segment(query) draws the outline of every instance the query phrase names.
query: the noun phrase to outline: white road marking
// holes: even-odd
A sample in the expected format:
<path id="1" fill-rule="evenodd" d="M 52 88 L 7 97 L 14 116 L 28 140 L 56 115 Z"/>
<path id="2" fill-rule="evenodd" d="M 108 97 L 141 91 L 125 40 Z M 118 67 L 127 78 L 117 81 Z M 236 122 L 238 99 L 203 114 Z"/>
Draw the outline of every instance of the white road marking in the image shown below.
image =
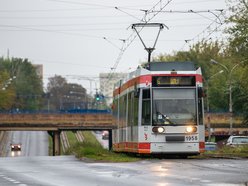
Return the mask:
<path id="1" fill-rule="evenodd" d="M 14 182 L 12 183 L 18 184 L 18 186 L 29 186 L 26 184 L 22 184 L 22 183 L 18 181 L 8 177 L 2 174 L 0 174 L 0 178 L 1 177 L 10 182 Z"/>

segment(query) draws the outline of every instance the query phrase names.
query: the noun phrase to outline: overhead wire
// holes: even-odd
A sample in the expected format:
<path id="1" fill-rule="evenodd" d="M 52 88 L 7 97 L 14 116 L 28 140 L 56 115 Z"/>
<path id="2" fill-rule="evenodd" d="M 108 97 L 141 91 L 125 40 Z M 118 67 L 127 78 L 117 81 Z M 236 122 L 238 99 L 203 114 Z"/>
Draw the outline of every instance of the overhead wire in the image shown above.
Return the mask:
<path id="1" fill-rule="evenodd" d="M 0 13 L 13 12 L 15 13 L 20 12 L 25 12 L 23 13 L 32 12 L 47 12 L 66 11 L 76 11 L 97 9 L 104 8 L 114 8 L 114 6 L 107 6 L 104 4 L 97 4 L 89 3 L 77 2 L 62 0 L 45 0 L 47 1 L 51 1 L 70 4 L 77 4 L 89 6 L 95 7 L 99 7 L 97 8 L 91 8 L 87 7 L 83 8 L 72 8 L 64 9 L 66 8 L 60 9 L 14 9 L 8 10 L 0 9 Z M 119 6 L 117 7 L 123 10 L 123 9 L 136 11 L 140 11 L 140 4 L 136 5 L 130 6 Z M 195 0 L 195 1 L 177 2 L 174 3 L 177 4 L 187 4 L 203 2 L 216 1 L 218 0 Z M 149 4 L 142 4 L 142 7 L 150 7 L 153 5 Z M 138 8 L 133 8 L 133 7 L 137 7 Z"/>
<path id="2" fill-rule="evenodd" d="M 190 9 L 191 10 L 183 11 L 172 11 L 174 10 L 166 11 L 162 11 L 160 12 L 167 13 L 188 13 L 186 14 L 191 13 L 196 14 L 202 17 L 211 21 L 217 21 L 215 22 L 221 24 L 222 24 L 220 18 L 213 12 L 219 12 L 221 13 L 225 10 L 223 9 L 206 10 L 203 10 L 197 11 Z M 217 20 L 214 20 L 210 18 L 207 16 L 202 15 L 201 13 L 209 13 L 215 16 L 216 19 L 217 17 Z M 219 22 L 217 22 L 218 19 Z"/>
<path id="3" fill-rule="evenodd" d="M 23 13 L 38 12 L 59 12 L 63 11 L 61 12 L 68 11 L 80 11 L 84 10 L 84 11 L 88 10 L 97 9 L 97 10 L 101 8 L 92 8 L 86 7 L 88 8 L 79 8 L 63 9 L 22 9 L 8 10 L 4 10 L 0 9 L 0 13 L 9 13 L 7 12 L 16 13 Z"/>
<path id="4" fill-rule="evenodd" d="M 73 1 L 59 0 L 46 0 L 49 1 L 58 2 L 72 4 L 82 5 L 89 6 L 97 7 L 108 8 L 113 8 L 113 6 L 111 6 L 100 4 L 89 3 L 79 2 Z"/>
<path id="5" fill-rule="evenodd" d="M 51 63 L 65 65 L 72 65 L 81 66 L 84 64 L 82 63 L 69 63 L 64 61 L 56 60 L 51 60 L 41 59 L 37 59 L 31 58 L 32 61 L 40 62 Z M 96 65 L 88 64 L 87 63 L 87 67 L 94 68 L 109 69 L 109 67 Z"/>
<path id="6" fill-rule="evenodd" d="M 72 26 L 87 26 L 104 25 L 125 25 L 130 23 L 128 22 L 121 22 L 117 21 L 119 22 L 104 22 L 88 23 L 78 23 L 74 24 L 70 23 L 66 24 L 19 24 L 15 26 L 26 27 L 55 27 Z M 163 21 L 167 21 L 168 22 L 173 21 L 171 22 L 186 20 L 198 20 L 202 18 L 177 18 L 175 19 L 170 19 L 164 20 L 163 18 Z"/>
<path id="7" fill-rule="evenodd" d="M 193 0 L 191 1 L 187 1 L 181 2 L 183 1 L 179 2 L 175 2 L 175 4 L 185 4 L 198 3 L 206 2 L 209 3 L 211 1 L 215 1 L 215 2 L 219 0 Z"/>
<path id="8" fill-rule="evenodd" d="M 125 11 L 124 11 L 121 9 L 117 7 L 115 7 L 115 9 L 123 13 L 128 15 L 133 18 L 139 21 L 142 21 L 140 19 L 133 15 Z"/>
<path id="9" fill-rule="evenodd" d="M 40 29 L 28 27 L 20 26 L 16 26 L 10 25 L 0 24 L 0 27 L 7 27 L 12 28 L 25 29 L 31 31 L 40 31 L 44 32 L 57 33 L 66 35 L 70 35 L 81 36 L 93 38 L 103 38 L 100 36 L 86 34 L 76 33 L 65 32 L 53 30 Z"/>
<path id="10" fill-rule="evenodd" d="M 149 12 L 150 10 L 150 15 L 149 15 L 146 13 L 144 17 L 141 19 L 133 15 L 128 13 L 128 12 L 122 10 L 137 10 L 141 11 L 138 9 L 121 7 L 117 7 L 119 11 L 120 11 L 123 13 L 140 21 L 147 22 L 147 23 L 151 20 L 164 9 L 164 7 L 159 11 L 155 12 L 156 8 L 156 6 L 160 6 L 161 9 L 162 7 L 162 1 L 164 0 L 161 0 L 156 4 L 149 10 L 146 11 Z M 117 44 L 116 46 L 120 51 L 120 52 L 115 62 L 115 63 L 111 69 L 111 72 L 115 73 L 113 72 L 116 70 L 119 63 L 124 53 L 131 44 L 135 39 L 137 37 L 135 33 L 133 32 L 127 39 L 123 40 L 122 47 L 118 47 Z M 23 26 L 25 27 L 20 26 L 21 29 L 28 30 L 40 31 L 57 33 L 62 34 L 71 35 L 75 35 L 87 37 L 102 38 L 104 38 L 101 36 L 97 36 L 81 34 L 69 33 L 66 32 L 64 33 L 60 31 L 56 30 L 37 29 Z M 116 10 L 116 7 L 112 6 L 107 6 L 98 4 L 86 3 L 75 2 L 71 1 L 59 0 L 47 0 L 49 1 L 60 2 L 64 3 L 79 4 L 84 5 L 101 8 L 115 8 Z M 111 43 L 111 41 L 109 40 L 109 36 L 107 39 L 105 36 L 107 42 Z M 7 25 L 7 27 L 10 27 L 12 25 Z M 200 1 L 190 1 L 193 2 L 198 2 Z M 119 38 L 112 38 L 116 40 Z M 167 2 L 169 3 L 173 0 L 169 1 Z M 113 47 L 115 44 L 113 43 L 112 43 Z M 205 2 L 206 0 L 202 1 L 201 2 Z M 18 26 L 15 27 L 18 28 Z"/>
<path id="11" fill-rule="evenodd" d="M 124 53 L 131 44 L 135 39 L 137 36 L 135 31 L 134 30 L 125 41 L 126 42 L 123 42 L 122 50 L 120 51 L 118 56 L 112 68 L 110 73 L 109 74 L 109 79 L 111 79 Z M 151 8 L 147 11 L 150 12 L 155 11 L 158 6 L 159 6 L 159 11 L 155 13 L 151 16 L 147 18 L 148 14 L 146 13 L 141 20 L 141 22 L 149 23 L 147 22 L 149 22 L 156 16 L 173 0 L 168 0 L 165 4 L 161 4 L 163 3 L 163 0 L 160 0 Z M 140 28 L 138 31 L 138 33 L 142 31 L 143 29 L 144 28 Z"/>
<path id="12" fill-rule="evenodd" d="M 208 30 L 212 28 L 210 27 L 216 23 L 219 25 L 214 29 L 210 31 L 209 32 L 207 35 L 202 38 L 203 39 L 208 37 L 218 30 L 218 28 L 222 27 L 225 22 L 225 20 L 220 22 L 220 23 L 216 20 L 220 20 L 220 16 L 223 16 L 225 18 L 223 14 L 225 13 L 222 10 L 218 16 L 217 14 L 217 16 L 208 26 L 195 36 L 190 39 L 186 39 L 184 40 L 185 42 L 181 48 L 180 50 L 183 50 L 186 45 L 190 43 L 190 42 L 196 40 L 194 39 L 201 37 L 199 36 L 203 34 Z"/>
<path id="13" fill-rule="evenodd" d="M 145 15 L 142 19 L 142 21 L 147 23 L 151 20 L 157 15 L 163 11 L 164 7 L 165 7 L 172 1 L 168 1 L 166 5 L 161 8 L 160 11 L 155 11 L 155 7 L 162 3 L 160 1 L 149 10 L 145 10 Z M 121 50 L 111 71 L 109 74 L 109 79 L 111 79 L 113 74 L 115 71 L 121 59 L 121 58 L 125 51 L 135 39 L 136 38 L 136 34 L 131 40 L 129 38 L 124 41 L 127 42 L 127 46 L 121 47 L 124 49 L 122 50 Z M 219 16 L 215 14 L 211 12 L 210 13 L 214 14 L 214 16 L 217 18 L 213 20 L 211 19 L 209 19 L 213 22 L 209 25 L 211 26 L 214 23 L 220 23 L 218 24 L 222 25 L 221 20 L 220 22 L 216 21 L 221 19 L 218 17 L 222 14 L 223 10 L 216 10 L 214 11 L 219 11 L 221 12 Z M 196 12 L 192 10 L 191 10 L 187 12 L 190 13 L 200 13 L 200 11 L 198 12 Z M 142 28 L 137 32 L 141 32 Z M 131 37 L 134 33 L 134 32 L 129 36 Z M 149 17 L 147 16 L 151 14 L 153 14 Z M 210 36 L 213 32 L 209 34 Z M 197 37 L 200 35 L 198 34 L 196 37 Z M 206 29 L 210 27 L 208 25 L 208 27 Z M 185 44 L 187 43 L 189 42 L 185 42 Z M 206 18 L 205 15 L 204 17 Z M 188 41 L 192 41 L 190 40 L 189 40 Z M 184 40 L 186 41 L 188 40 Z"/>
<path id="14" fill-rule="evenodd" d="M 120 46 L 118 46 L 105 37 L 102 38 L 116 48 L 120 50 L 122 49 L 118 47 Z"/>
<path id="15" fill-rule="evenodd" d="M 106 18 L 119 19 L 121 17 L 125 17 L 128 15 L 118 15 L 114 16 L 110 15 L 102 15 L 100 16 L 56 16 L 58 17 L 54 16 L 45 16 L 47 17 L 41 16 L 42 17 L 34 16 L 10 16 L 12 17 L 4 16 L 0 16 L 0 19 L 93 19 Z M 128 16 L 130 16 L 129 14 Z"/>

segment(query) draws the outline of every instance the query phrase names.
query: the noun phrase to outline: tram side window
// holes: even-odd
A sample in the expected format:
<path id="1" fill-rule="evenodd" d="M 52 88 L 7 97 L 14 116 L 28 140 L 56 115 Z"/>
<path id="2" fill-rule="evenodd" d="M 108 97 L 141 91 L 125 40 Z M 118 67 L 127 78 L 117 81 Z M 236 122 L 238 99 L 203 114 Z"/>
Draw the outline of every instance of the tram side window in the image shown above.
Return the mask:
<path id="1" fill-rule="evenodd" d="M 139 98 L 135 96 L 134 95 L 133 105 L 133 109 L 134 113 L 133 111 L 134 122 L 134 126 L 138 126 L 138 121 L 139 107 Z"/>
<path id="2" fill-rule="evenodd" d="M 145 89 L 143 90 L 142 103 L 142 125 L 150 125 L 151 123 L 151 104 L 150 93 L 150 89 Z"/>
<path id="3" fill-rule="evenodd" d="M 134 121 L 133 114 L 133 93 L 129 93 L 128 96 L 128 126 L 132 126 L 133 124 L 133 119 Z"/>
<path id="4" fill-rule="evenodd" d="M 126 104 L 127 100 L 127 96 L 125 95 L 121 97 L 120 100 L 120 127 L 125 127 L 126 125 L 126 113 L 127 107 L 126 109 L 127 102 Z"/>
<path id="5" fill-rule="evenodd" d="M 202 98 L 198 98 L 198 109 L 199 123 L 201 126 L 203 123 L 203 103 Z"/>
<path id="6" fill-rule="evenodd" d="M 118 110 L 119 104 L 118 106 L 118 101 L 119 100 L 115 99 L 114 98 L 112 106 L 112 110 L 115 121 L 116 122 L 117 122 L 118 116 Z"/>
<path id="7" fill-rule="evenodd" d="M 132 92 L 128 94 L 128 126 L 137 126 L 138 124 L 138 98 L 134 96 L 134 92 Z"/>

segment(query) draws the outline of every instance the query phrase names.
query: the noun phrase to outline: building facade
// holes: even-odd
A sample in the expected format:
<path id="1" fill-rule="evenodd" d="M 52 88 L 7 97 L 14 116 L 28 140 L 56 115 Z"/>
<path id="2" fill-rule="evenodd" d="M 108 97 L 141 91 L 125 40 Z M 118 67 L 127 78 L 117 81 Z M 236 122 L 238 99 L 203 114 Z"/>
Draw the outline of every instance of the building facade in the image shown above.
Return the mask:
<path id="1" fill-rule="evenodd" d="M 99 77 L 100 81 L 100 92 L 104 95 L 107 105 L 111 105 L 113 98 L 113 94 L 114 84 L 119 80 L 125 77 L 126 77 L 127 73 L 100 73 Z"/>
<path id="2" fill-rule="evenodd" d="M 32 64 L 36 71 L 36 75 L 37 74 L 39 78 L 43 79 L 43 65 L 41 64 Z"/>

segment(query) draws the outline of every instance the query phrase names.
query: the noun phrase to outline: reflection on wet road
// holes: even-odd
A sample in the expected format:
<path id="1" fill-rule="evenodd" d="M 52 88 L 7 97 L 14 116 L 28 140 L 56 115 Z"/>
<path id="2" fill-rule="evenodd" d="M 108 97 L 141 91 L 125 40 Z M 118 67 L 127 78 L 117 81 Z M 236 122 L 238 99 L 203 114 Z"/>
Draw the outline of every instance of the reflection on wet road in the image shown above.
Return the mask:
<path id="1" fill-rule="evenodd" d="M 26 186 L 77 186 L 81 185 L 94 186 L 132 186 L 136 185 L 149 186 L 165 186 L 170 185 L 197 186 L 201 185 L 212 186 L 246 186 L 245 184 L 248 180 L 248 160 L 212 159 L 207 160 L 181 159 L 163 159 L 143 160 L 138 162 L 128 163 L 86 163 L 77 159 L 72 156 L 59 156 L 55 157 L 41 156 L 32 157 L 0 158 L 0 185 L 9 186 L 16 185 L 10 180 L 14 180 L 17 182 Z"/>

